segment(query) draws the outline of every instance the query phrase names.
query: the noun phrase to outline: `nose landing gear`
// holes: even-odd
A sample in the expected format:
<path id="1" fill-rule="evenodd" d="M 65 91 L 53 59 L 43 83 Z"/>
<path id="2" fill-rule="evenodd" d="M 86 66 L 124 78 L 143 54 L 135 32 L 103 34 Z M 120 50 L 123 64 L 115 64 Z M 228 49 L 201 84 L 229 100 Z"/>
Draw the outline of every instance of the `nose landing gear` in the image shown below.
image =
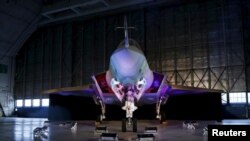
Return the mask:
<path id="1" fill-rule="evenodd" d="M 133 128 L 132 129 L 133 132 L 137 132 L 137 119 L 133 118 L 124 118 L 122 121 L 122 132 L 127 132 L 128 127 L 129 128 Z"/>

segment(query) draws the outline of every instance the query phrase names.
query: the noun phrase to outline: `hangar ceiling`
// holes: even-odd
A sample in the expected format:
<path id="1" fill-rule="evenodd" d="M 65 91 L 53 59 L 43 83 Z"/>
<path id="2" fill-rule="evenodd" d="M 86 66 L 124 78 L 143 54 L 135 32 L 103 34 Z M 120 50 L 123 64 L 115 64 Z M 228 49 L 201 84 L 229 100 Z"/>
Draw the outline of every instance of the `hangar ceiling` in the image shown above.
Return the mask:
<path id="1" fill-rule="evenodd" d="M 116 9 L 143 3 L 151 2 L 154 0 L 75 0 L 71 1 L 63 0 L 62 2 L 56 3 L 52 5 L 48 5 L 43 7 L 41 14 L 43 18 L 40 24 L 44 24 L 56 21 L 82 16 L 88 15 L 101 12 L 104 12 L 108 10 Z"/>
<path id="2" fill-rule="evenodd" d="M 170 4 L 177 4 L 189 0 L 1 0 L 0 3 L 0 64 L 5 57 L 15 56 L 24 43 L 36 29 L 39 26 L 43 26 L 53 22 L 57 22 L 78 17 L 83 16 L 89 16 L 93 14 L 101 13 L 114 10 L 125 9 L 132 6 L 136 7 L 136 8 L 145 6 L 146 5 L 159 4 L 163 2 Z"/>
<path id="3" fill-rule="evenodd" d="M 0 64 L 4 58 L 10 56 L 14 56 L 22 45 L 26 40 L 35 30 L 38 22 L 40 18 L 40 13 L 42 6 L 42 1 L 40 0 L 1 0 L 0 3 Z"/>

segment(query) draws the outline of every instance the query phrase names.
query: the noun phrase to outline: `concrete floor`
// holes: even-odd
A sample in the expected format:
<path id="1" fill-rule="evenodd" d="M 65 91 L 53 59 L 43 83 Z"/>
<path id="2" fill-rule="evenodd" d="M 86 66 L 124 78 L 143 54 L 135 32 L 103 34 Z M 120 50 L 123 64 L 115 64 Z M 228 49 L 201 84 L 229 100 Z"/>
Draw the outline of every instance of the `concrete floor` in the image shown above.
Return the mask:
<path id="1" fill-rule="evenodd" d="M 71 130 L 69 125 L 60 126 L 61 122 L 50 122 L 48 129 L 48 136 L 40 137 L 33 137 L 33 130 L 38 127 L 43 127 L 44 123 L 47 119 L 33 118 L 0 118 L 0 141 L 29 141 L 33 140 L 40 141 L 38 140 L 51 141 L 98 141 L 100 138 L 100 134 L 95 132 L 95 121 L 77 121 L 77 130 L 73 131 Z M 200 121 L 198 125 L 196 126 L 196 130 L 192 130 L 183 128 L 182 123 L 184 121 L 169 121 L 163 125 L 156 121 L 138 121 L 138 132 L 134 133 L 130 130 L 127 132 L 121 132 L 121 122 L 117 121 L 104 121 L 100 126 L 107 126 L 108 132 L 111 133 L 117 133 L 119 141 L 133 141 L 137 140 L 137 134 L 144 133 L 144 127 L 157 126 L 158 132 L 154 134 L 157 140 L 158 141 L 206 141 L 208 137 L 203 135 L 203 128 L 209 124 L 219 124 L 214 121 Z M 224 124 L 250 124 L 250 120 L 226 120 L 221 123 Z"/>

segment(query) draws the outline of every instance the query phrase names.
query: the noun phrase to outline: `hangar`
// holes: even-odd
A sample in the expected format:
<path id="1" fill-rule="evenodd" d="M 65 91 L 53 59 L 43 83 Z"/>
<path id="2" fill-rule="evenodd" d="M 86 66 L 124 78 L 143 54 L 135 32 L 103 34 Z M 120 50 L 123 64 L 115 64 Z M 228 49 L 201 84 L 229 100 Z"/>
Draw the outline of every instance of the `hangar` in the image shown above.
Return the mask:
<path id="1" fill-rule="evenodd" d="M 204 137 L 201 132 L 204 126 L 212 120 L 228 123 L 236 122 L 245 124 L 249 124 L 250 85 L 249 48 L 250 1 L 244 0 L 116 0 L 1 0 L 0 5 L 0 119 L 0 132 L 5 134 L 5 131 L 12 131 L 5 136 L 0 137 L 1 140 L 34 140 L 33 131 L 37 126 L 41 126 L 44 121 L 50 121 L 48 140 L 62 140 L 56 135 L 65 133 L 65 140 L 75 139 L 79 140 L 86 136 L 90 139 L 96 140 L 97 136 L 88 135 L 90 131 L 94 131 L 95 125 L 90 126 L 85 121 L 95 121 L 100 109 L 91 98 L 81 97 L 74 95 L 61 95 L 57 93 L 46 93 L 46 91 L 72 87 L 77 88 L 93 83 L 91 76 L 110 69 L 110 58 L 124 37 L 124 31 L 116 28 L 124 26 L 124 15 L 127 20 L 127 25 L 134 28 L 128 30 L 128 37 L 136 41 L 144 55 L 150 69 L 165 76 L 164 82 L 170 86 L 178 86 L 209 90 L 214 92 L 200 95 L 196 95 L 191 92 L 186 95 L 169 97 L 166 105 L 161 108 L 165 113 L 167 122 L 166 126 L 158 125 L 159 132 L 155 139 L 162 140 L 169 139 L 178 140 L 170 135 L 188 136 L 192 140 L 200 140 Z M 109 127 L 108 122 L 112 121 L 113 132 L 118 132 L 119 139 L 132 140 L 136 138 L 136 133 L 131 133 L 132 138 L 127 139 L 129 133 L 119 134 L 120 125 L 119 121 L 124 117 L 124 111 L 118 106 L 106 105 L 106 119 L 103 124 Z M 155 111 L 155 105 L 140 106 L 133 115 L 138 118 L 138 133 L 150 123 L 156 124 Z M 77 121 L 78 125 L 78 131 L 88 132 L 83 135 L 78 132 L 75 137 L 56 126 L 60 122 Z M 179 125 L 186 120 L 197 120 L 202 121 L 195 132 L 189 132 L 180 133 Z M 165 138 L 165 129 L 167 132 L 167 138 Z"/>

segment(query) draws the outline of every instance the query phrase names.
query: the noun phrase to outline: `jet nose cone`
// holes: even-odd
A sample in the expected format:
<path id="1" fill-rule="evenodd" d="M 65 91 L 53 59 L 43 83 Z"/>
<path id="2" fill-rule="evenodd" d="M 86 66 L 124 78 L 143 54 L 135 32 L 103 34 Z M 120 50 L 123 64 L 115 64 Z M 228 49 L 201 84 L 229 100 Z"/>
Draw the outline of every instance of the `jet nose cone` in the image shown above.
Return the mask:
<path id="1" fill-rule="evenodd" d="M 129 68 L 129 67 L 133 67 L 137 61 L 138 59 L 138 58 L 137 54 L 129 49 L 125 48 L 121 50 L 115 54 L 114 55 L 115 60 L 121 64 L 123 66 L 125 66 Z"/>
<path id="2" fill-rule="evenodd" d="M 144 56 L 138 52 L 133 50 L 129 48 L 122 48 L 114 52 L 111 58 L 111 64 L 114 68 L 115 66 L 116 71 L 124 75 L 128 75 L 129 76 L 133 75 L 137 72 L 139 68 L 137 67 L 141 67 L 141 64 L 144 58 Z"/>

